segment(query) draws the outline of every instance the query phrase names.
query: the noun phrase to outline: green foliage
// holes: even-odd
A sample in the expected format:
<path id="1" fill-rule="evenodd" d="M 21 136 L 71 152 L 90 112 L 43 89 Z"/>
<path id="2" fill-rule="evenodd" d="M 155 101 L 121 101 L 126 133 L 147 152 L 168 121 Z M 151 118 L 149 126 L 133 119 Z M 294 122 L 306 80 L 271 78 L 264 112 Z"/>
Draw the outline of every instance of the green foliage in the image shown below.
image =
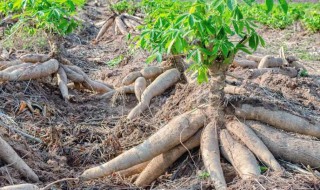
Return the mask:
<path id="1" fill-rule="evenodd" d="M 211 176 L 210 175 L 208 172 L 207 172 L 202 172 L 198 175 L 200 179 L 205 179 Z"/>
<path id="2" fill-rule="evenodd" d="M 260 170 L 262 174 L 263 173 L 267 171 L 268 169 L 268 167 L 264 166 L 260 166 Z"/>
<path id="3" fill-rule="evenodd" d="M 302 70 L 297 74 L 301 77 L 307 77 L 308 75 L 308 74 L 307 70 L 303 69 L 305 70 Z"/>
<path id="4" fill-rule="evenodd" d="M 147 15 L 146 24 L 142 31 L 141 36 L 138 40 L 138 46 L 144 49 L 151 51 L 152 55 L 146 61 L 151 62 L 156 59 L 161 62 L 163 53 L 169 56 L 185 56 L 194 62 L 190 69 L 198 71 L 198 81 L 201 82 L 207 81 L 207 70 L 214 64 L 229 64 L 233 61 L 235 54 L 239 51 L 243 51 L 247 53 L 256 50 L 259 45 L 264 45 L 264 40 L 255 32 L 255 25 L 252 19 L 244 17 L 241 8 L 236 0 L 215 0 L 211 1 L 199 0 L 192 2 L 188 1 L 166 0 L 164 1 L 155 0 L 151 1 L 143 1 L 144 10 Z M 246 0 L 247 5 L 252 5 L 252 0 Z"/>
<path id="5" fill-rule="evenodd" d="M 124 56 L 122 55 L 120 55 L 115 58 L 105 63 L 110 67 L 114 67 L 120 64 L 124 58 Z"/>
<path id="6" fill-rule="evenodd" d="M 140 4 L 132 0 L 123 0 L 118 2 L 114 4 L 113 4 L 111 8 L 115 11 L 120 14 L 125 12 L 126 13 L 133 15 L 140 7 Z"/>
<path id="7" fill-rule="evenodd" d="M 260 23 L 269 27 L 279 29 L 283 29 L 291 25 L 296 21 L 301 21 L 305 28 L 312 32 L 320 31 L 320 3 L 291 3 L 287 13 L 287 14 L 284 13 L 280 5 L 276 6 L 270 13 L 266 12 L 268 10 L 268 6 L 261 4 L 254 4 L 251 6 L 243 6 L 242 8 L 245 16 L 252 18 L 256 20 Z"/>
<path id="8" fill-rule="evenodd" d="M 42 29 L 52 33 L 56 33 L 62 35 L 67 34 L 71 32 L 76 28 L 78 24 L 72 17 L 76 12 L 76 7 L 82 6 L 86 0 L 2 0 L 0 3 L 0 14 L 8 15 L 12 15 L 14 18 L 18 18 L 18 21 L 12 28 L 13 31 L 19 28 L 24 27 L 28 27 L 36 30 L 38 29 Z"/>

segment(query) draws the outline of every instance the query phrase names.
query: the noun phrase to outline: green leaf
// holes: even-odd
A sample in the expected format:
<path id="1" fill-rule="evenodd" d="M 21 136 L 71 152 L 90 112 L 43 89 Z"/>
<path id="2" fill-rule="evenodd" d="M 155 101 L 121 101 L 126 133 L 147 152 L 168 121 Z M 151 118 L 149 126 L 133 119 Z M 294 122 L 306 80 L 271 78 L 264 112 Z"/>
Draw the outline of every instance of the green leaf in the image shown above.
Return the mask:
<path id="1" fill-rule="evenodd" d="M 162 62 L 162 54 L 158 52 L 156 54 L 156 58 L 159 63 Z"/>
<path id="2" fill-rule="evenodd" d="M 249 39 L 249 46 L 253 49 L 257 48 L 256 47 L 255 40 L 255 36 L 253 35 L 251 35 Z"/>
<path id="3" fill-rule="evenodd" d="M 153 54 L 151 55 L 146 59 L 146 63 L 149 64 L 154 61 L 157 57 L 157 54 Z"/>
<path id="4" fill-rule="evenodd" d="M 274 4 L 274 0 L 266 0 L 267 12 L 268 14 L 272 9 Z"/>
<path id="5" fill-rule="evenodd" d="M 201 68 L 198 68 L 198 75 L 197 80 L 199 84 L 200 82 L 200 84 L 204 82 L 208 82 L 207 69 L 203 67 L 199 67 Z"/>
<path id="6" fill-rule="evenodd" d="M 191 13 L 189 16 L 189 24 L 191 28 L 194 26 L 195 20 L 194 22 L 194 17 Z"/>
<path id="7" fill-rule="evenodd" d="M 201 52 L 198 48 L 195 52 L 194 57 L 194 61 L 199 64 L 201 64 L 202 60 L 201 56 Z"/>
<path id="8" fill-rule="evenodd" d="M 265 46 L 265 42 L 263 38 L 259 35 L 259 37 L 258 35 L 260 43 L 264 48 Z"/>
<path id="9" fill-rule="evenodd" d="M 233 11 L 237 5 L 237 0 L 227 0 L 227 5 L 229 9 Z"/>
<path id="10" fill-rule="evenodd" d="M 288 5 L 286 0 L 278 0 L 282 9 L 283 10 L 286 15 L 288 11 Z"/>
<path id="11" fill-rule="evenodd" d="M 228 56 L 228 51 L 229 53 L 228 47 L 224 44 L 222 44 L 221 47 L 222 53 L 225 58 Z"/>

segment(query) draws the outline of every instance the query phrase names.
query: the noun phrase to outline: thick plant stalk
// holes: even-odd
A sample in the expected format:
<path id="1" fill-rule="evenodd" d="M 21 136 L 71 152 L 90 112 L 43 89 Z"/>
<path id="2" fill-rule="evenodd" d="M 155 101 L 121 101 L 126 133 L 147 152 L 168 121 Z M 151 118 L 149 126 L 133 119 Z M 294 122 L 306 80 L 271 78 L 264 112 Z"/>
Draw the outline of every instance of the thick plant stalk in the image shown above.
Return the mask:
<path id="1" fill-rule="evenodd" d="M 203 114 L 201 110 L 197 110 L 185 113 L 177 117 L 170 121 L 167 125 L 163 127 L 150 137 L 141 144 L 123 153 L 117 157 L 106 163 L 92 168 L 88 169 L 81 174 L 80 178 L 84 180 L 88 180 L 101 177 L 107 175 L 109 175 L 115 172 L 129 168 L 136 165 L 150 160 L 156 156 L 169 150 L 180 143 L 185 141 L 198 131 L 203 125 L 206 119 L 205 115 Z"/>
<path id="2" fill-rule="evenodd" d="M 69 100 L 69 97 L 67 84 L 68 80 L 67 81 L 67 76 L 63 68 L 61 67 L 59 67 L 57 75 L 58 81 L 58 85 L 61 92 L 62 96 L 65 100 Z"/>
<path id="3" fill-rule="evenodd" d="M 223 190 L 227 188 L 226 182 L 223 173 L 220 161 L 220 153 L 218 139 L 216 122 L 212 120 L 204 129 L 201 138 L 201 153 L 203 162 L 206 169 L 209 173 L 212 181 L 213 181 L 215 189 L 219 190 Z"/>
<path id="4" fill-rule="evenodd" d="M 35 185 L 31 184 L 20 184 L 18 185 L 13 185 L 9 186 L 1 187 L 0 190 L 40 190 L 40 188 Z"/>
<path id="5" fill-rule="evenodd" d="M 15 168 L 24 176 L 28 179 L 34 182 L 38 182 L 39 180 L 38 176 L 33 172 L 33 171 L 20 157 L 6 141 L 1 138 L 1 135 L 0 138 L 0 158 L 6 162 L 11 165 Z"/>
<path id="6" fill-rule="evenodd" d="M 163 93 L 164 91 L 176 83 L 180 78 L 180 72 L 176 69 L 170 69 L 163 73 L 152 82 L 145 90 L 142 94 L 141 97 L 141 102 L 133 109 L 132 109 L 127 118 L 129 119 L 133 119 L 138 116 L 145 110 L 147 109 L 149 105 L 152 98 Z"/>
<path id="7" fill-rule="evenodd" d="M 141 173 L 146 167 L 148 165 L 149 161 L 147 161 L 129 168 L 124 170 L 119 171 L 118 174 L 123 177 L 129 177 L 133 175 Z"/>
<path id="8" fill-rule="evenodd" d="M 301 117 L 293 115 L 287 112 L 278 110 L 270 110 L 266 109 L 263 107 L 254 107 L 245 103 L 238 108 L 236 108 L 235 114 L 240 117 L 251 120 L 256 120 L 264 122 L 273 126 L 277 128 L 292 132 L 294 132 L 302 134 L 309 135 L 320 138 L 320 123 L 315 121 L 316 122 L 312 123 L 305 119 Z"/>
<path id="9" fill-rule="evenodd" d="M 261 140 L 254 132 L 252 129 L 242 122 L 233 120 L 233 121 L 228 122 L 226 126 L 228 130 L 229 131 L 240 139 L 261 161 L 273 170 L 275 171 L 282 172 L 282 169 L 280 165 L 277 161 L 272 154 Z"/>
<path id="10" fill-rule="evenodd" d="M 54 73 L 58 71 L 59 65 L 58 61 L 54 59 L 50 59 L 50 60 L 43 63 L 41 63 L 33 64 L 33 65 L 26 68 L 22 68 L 9 72 L 0 71 L 0 80 L 5 81 L 20 81 L 33 79 L 37 79 L 43 77 L 49 76 L 49 75 Z"/>
<path id="11" fill-rule="evenodd" d="M 254 131 L 261 139 L 268 148 L 274 155 L 276 157 L 297 163 L 301 163 L 305 165 L 309 165 L 317 168 L 320 166 L 320 143 L 319 141 L 303 139 L 293 136 L 274 128 L 268 126 L 260 122 L 254 121 L 247 121 L 246 124 L 251 127 Z"/>
<path id="12" fill-rule="evenodd" d="M 222 154 L 234 167 L 239 174 L 242 179 L 248 179 L 254 177 L 258 177 L 260 174 L 260 169 L 257 161 L 252 153 L 244 146 L 234 140 L 228 132 L 228 131 L 224 129 L 225 130 L 221 130 L 220 134 L 221 150 Z"/>
<path id="13" fill-rule="evenodd" d="M 28 54 L 21 56 L 20 59 L 22 62 L 33 63 L 39 63 L 39 62 L 41 63 L 49 60 L 50 58 L 50 56 L 46 54 Z"/>
<path id="14" fill-rule="evenodd" d="M 198 131 L 198 132 L 185 142 L 181 143 L 184 145 L 179 145 L 168 151 L 152 159 L 145 169 L 144 169 L 136 180 L 134 184 L 139 187 L 144 187 L 149 185 L 156 179 L 160 176 L 179 158 L 188 150 L 192 149 L 200 145 L 200 140 L 201 132 L 203 131 Z"/>

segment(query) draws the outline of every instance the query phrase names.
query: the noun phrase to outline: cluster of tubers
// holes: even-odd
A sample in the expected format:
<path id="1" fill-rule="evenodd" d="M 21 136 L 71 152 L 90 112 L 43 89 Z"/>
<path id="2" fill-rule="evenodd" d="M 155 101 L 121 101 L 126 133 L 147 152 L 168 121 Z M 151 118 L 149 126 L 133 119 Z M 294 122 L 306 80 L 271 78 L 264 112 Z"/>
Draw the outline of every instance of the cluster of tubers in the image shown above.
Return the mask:
<path id="1" fill-rule="evenodd" d="M 255 179 L 261 175 L 259 163 L 264 165 L 274 172 L 283 174 L 284 170 L 275 158 L 281 158 L 293 162 L 316 167 L 320 166 L 320 142 L 309 138 L 298 137 L 292 133 L 297 133 L 314 137 L 320 139 L 320 123 L 316 121 L 311 121 L 282 110 L 270 110 L 262 106 L 258 106 L 242 103 L 235 107 L 233 115 L 226 115 L 224 124 L 218 121 L 218 117 L 212 117 L 206 107 L 197 108 L 174 118 L 143 142 L 105 163 L 85 170 L 77 179 L 86 181 L 114 174 L 124 177 L 134 176 L 134 184 L 139 187 L 146 187 L 151 185 L 157 178 L 165 173 L 167 169 L 187 151 L 200 146 L 200 151 L 205 168 L 209 174 L 215 188 L 221 190 L 227 189 L 227 184 L 221 166 L 221 156 L 231 163 L 235 170 L 242 179 Z M 109 98 L 116 93 L 134 93 L 139 103 L 128 114 L 127 119 L 132 120 L 142 114 L 148 108 L 152 98 L 161 94 L 180 80 L 181 74 L 179 69 L 151 66 L 138 71 L 131 72 L 122 81 L 122 87 L 115 89 L 104 86 L 106 90 L 98 91 L 104 93 L 100 97 Z M 60 89 L 66 89 L 67 79 L 78 85 L 97 91 L 102 83 L 96 81 L 92 82 L 78 67 L 59 64 L 56 60 L 43 60 L 43 64 L 56 64 L 51 73 L 57 73 Z M 257 69 L 267 69 L 271 67 L 282 67 L 284 60 L 268 56 L 263 58 L 248 56 L 247 58 L 255 61 Z M 224 93 L 237 94 L 243 94 L 247 93 L 244 88 L 228 85 L 224 89 Z M 28 184 L 22 184 L 17 186 L 11 186 L 0 188 L 0 190 L 6 190 L 27 189 L 41 189 L 34 185 Z M 287 58 L 289 64 L 295 62 Z M 42 69 L 35 69 L 31 71 L 37 71 Z M 62 93 L 64 97 L 68 95 Z"/>
<path id="2" fill-rule="evenodd" d="M 117 14 L 115 14 L 107 19 L 102 26 L 100 30 L 95 39 L 94 43 L 98 43 L 106 32 L 107 32 L 109 28 L 113 27 L 114 31 L 114 34 L 119 34 L 126 35 L 130 32 L 128 31 L 135 31 L 137 27 L 138 26 L 142 24 L 142 19 L 139 17 L 130 15 L 126 13 L 123 13 L 119 15 Z"/>
<path id="3" fill-rule="evenodd" d="M 27 54 L 20 57 L 19 60 L 7 61 L 0 61 L 0 81 L 22 81 L 42 78 L 55 74 L 58 80 L 58 85 L 61 92 L 62 96 L 65 100 L 69 100 L 71 96 L 69 95 L 68 90 L 68 86 L 73 86 L 67 83 L 70 81 L 76 89 L 82 88 L 87 89 L 94 92 L 101 93 L 105 93 L 111 91 L 113 87 L 109 85 L 102 82 L 97 81 L 90 79 L 88 75 L 83 72 L 81 68 L 73 65 L 65 65 L 61 64 L 55 59 L 51 59 L 49 55 L 43 54 Z"/>
<path id="4" fill-rule="evenodd" d="M 303 65 L 296 57 L 292 56 L 288 56 L 284 58 L 282 57 L 276 57 L 269 55 L 264 56 L 262 57 L 254 55 L 248 55 L 247 54 L 246 59 L 238 59 L 234 60 L 233 64 L 240 67 L 247 68 L 251 68 L 250 72 L 251 72 L 250 78 L 255 78 L 267 72 L 286 75 L 292 78 L 296 77 L 298 75 L 298 71 L 301 70 L 306 70 L 306 69 Z"/>
<path id="5" fill-rule="evenodd" d="M 125 177 L 129 177 L 130 175 L 139 174 L 134 183 L 140 187 L 146 187 L 165 172 L 167 168 L 188 150 L 200 146 L 203 160 L 205 166 L 210 175 L 216 189 L 226 189 L 227 187 L 222 171 L 220 160 L 220 152 L 235 168 L 237 172 L 242 179 L 248 179 L 257 177 L 261 174 L 259 163 L 256 158 L 272 170 L 280 173 L 284 172 L 282 168 L 275 158 L 285 158 L 290 161 L 315 167 L 320 165 L 319 141 L 303 139 L 279 130 L 283 129 L 288 132 L 293 132 L 311 135 L 318 138 L 320 133 L 319 128 L 320 123 L 313 123 L 284 111 L 271 111 L 263 107 L 254 107 L 248 104 L 244 104 L 236 108 L 235 115 L 240 119 L 246 119 L 245 123 L 235 119 L 228 120 L 226 124 L 226 129 L 221 129 L 222 126 L 217 126 L 216 121 L 211 121 L 207 124 L 210 119 L 206 115 L 204 110 L 198 109 L 185 113 L 175 118 L 142 143 L 106 163 L 86 170 L 78 177 L 83 180 L 89 180 L 112 174 L 116 172 Z M 303 126 L 304 130 L 300 130 Z M 284 147 L 279 146 L 280 143 Z"/>

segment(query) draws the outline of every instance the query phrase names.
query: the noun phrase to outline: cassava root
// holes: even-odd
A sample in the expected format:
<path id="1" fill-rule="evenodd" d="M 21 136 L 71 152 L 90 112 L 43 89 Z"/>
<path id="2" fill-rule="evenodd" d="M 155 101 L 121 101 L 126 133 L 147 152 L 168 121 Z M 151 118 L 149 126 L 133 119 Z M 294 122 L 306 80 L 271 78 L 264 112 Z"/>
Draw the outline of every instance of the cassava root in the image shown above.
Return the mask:
<path id="1" fill-rule="evenodd" d="M 156 157 L 152 159 L 136 180 L 135 185 L 139 187 L 144 187 L 151 184 L 151 183 L 165 172 L 167 168 L 168 168 L 180 157 L 187 151 L 196 147 L 200 145 L 200 140 L 201 132 L 203 131 L 198 131 L 198 132 L 185 142 L 164 153 L 163 153 Z"/>
<path id="2" fill-rule="evenodd" d="M 240 139 L 261 161 L 275 171 L 282 172 L 282 169 L 280 165 L 276 160 L 272 154 L 261 140 L 254 132 L 252 129 L 245 124 L 239 121 L 234 120 L 229 122 L 228 122 L 226 126 L 227 130 Z"/>
<path id="3" fill-rule="evenodd" d="M 20 157 L 6 141 L 1 138 L 1 135 L 0 137 L 0 158 L 6 162 L 11 165 L 16 169 L 25 177 L 33 182 L 38 182 L 39 180 L 38 176 L 34 173 L 34 172 Z"/>
<path id="4" fill-rule="evenodd" d="M 260 122 L 256 121 L 246 121 L 246 124 L 252 128 L 257 135 L 264 143 L 273 154 L 276 157 L 297 163 L 301 163 L 305 165 L 309 165 L 316 168 L 320 166 L 320 142 L 318 141 L 299 138 L 293 135 L 288 134 L 279 130 L 268 126 Z"/>
<path id="5" fill-rule="evenodd" d="M 246 119 L 252 120 L 256 120 L 264 122 L 273 126 L 277 128 L 292 132 L 308 135 L 320 138 L 320 123 L 319 123 L 315 121 L 313 123 L 301 117 L 293 115 L 287 112 L 279 110 L 270 110 L 263 107 L 254 107 L 248 104 L 244 104 L 237 108 L 236 109 L 235 114 L 239 117 Z"/>
<path id="6" fill-rule="evenodd" d="M 203 132 L 201 136 L 201 140 L 200 145 L 202 158 L 204 163 L 205 167 L 210 175 L 211 179 L 213 182 L 216 189 L 223 190 L 227 188 L 226 182 L 223 173 L 220 161 L 220 153 L 218 139 L 218 126 L 216 126 L 216 122 L 212 120 L 203 130 Z"/>
<path id="7" fill-rule="evenodd" d="M 152 82 L 145 90 L 142 94 L 141 97 L 141 102 L 134 108 L 131 111 L 127 117 L 129 119 L 133 119 L 138 116 L 145 110 L 147 109 L 149 105 L 152 98 L 163 93 L 166 90 L 177 82 L 180 78 L 180 72 L 176 69 L 170 69 L 163 73 Z"/>
<path id="8" fill-rule="evenodd" d="M 239 174 L 242 179 L 250 179 L 248 178 L 258 177 L 260 174 L 260 169 L 257 161 L 253 154 L 244 146 L 235 140 L 233 138 L 228 132 L 227 130 L 223 129 L 220 133 L 221 151 L 222 155 L 231 163 Z"/>
<path id="9" fill-rule="evenodd" d="M 79 177 L 84 180 L 88 180 L 112 174 L 112 173 L 129 168 L 136 165 L 150 160 L 156 156 L 169 150 L 180 143 L 185 141 L 198 131 L 203 126 L 206 119 L 205 115 L 203 114 L 202 110 L 197 110 L 188 112 L 177 117 L 170 121 L 167 125 L 163 127 L 151 136 L 141 144 L 123 153 L 117 157 L 104 164 L 85 170 Z"/>

